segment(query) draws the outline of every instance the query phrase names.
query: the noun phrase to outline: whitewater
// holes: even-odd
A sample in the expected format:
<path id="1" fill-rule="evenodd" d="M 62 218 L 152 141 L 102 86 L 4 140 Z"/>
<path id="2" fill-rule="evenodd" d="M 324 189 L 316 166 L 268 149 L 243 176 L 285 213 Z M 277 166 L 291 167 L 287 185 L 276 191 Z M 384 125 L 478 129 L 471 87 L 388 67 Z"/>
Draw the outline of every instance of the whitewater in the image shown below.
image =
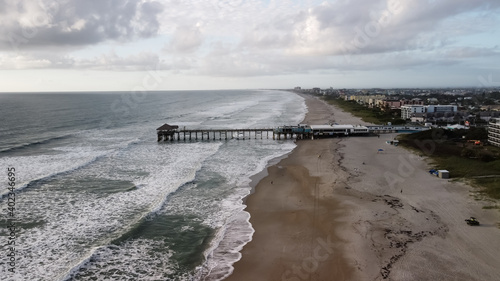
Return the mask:
<path id="1" fill-rule="evenodd" d="M 264 128 L 297 124 L 303 120 L 307 109 L 303 98 L 291 92 L 274 90 L 240 90 L 236 91 L 207 91 L 151 92 L 136 96 L 123 92 L 0 94 L 0 166 L 3 172 L 0 193 L 1 197 L 0 250 L 6 254 L 8 233 L 7 222 L 7 168 L 14 167 L 16 171 L 15 190 L 16 258 L 15 273 L 8 272 L 7 259 L 0 258 L 0 271 L 4 280 L 223 280 L 232 270 L 232 265 L 241 257 L 239 250 L 251 240 L 253 232 L 243 200 L 251 191 L 251 177 L 264 170 L 271 161 L 292 151 L 295 146 L 292 140 L 251 139 L 157 142 L 155 129 L 166 123 L 192 129 L 245 128 Z"/>

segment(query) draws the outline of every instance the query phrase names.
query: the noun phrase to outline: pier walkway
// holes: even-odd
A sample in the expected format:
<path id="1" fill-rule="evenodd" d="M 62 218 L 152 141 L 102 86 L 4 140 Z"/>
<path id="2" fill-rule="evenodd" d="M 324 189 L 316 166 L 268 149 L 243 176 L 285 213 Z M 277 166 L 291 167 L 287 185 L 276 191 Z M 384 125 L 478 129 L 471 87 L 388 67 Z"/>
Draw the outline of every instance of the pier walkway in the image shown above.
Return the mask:
<path id="1" fill-rule="evenodd" d="M 260 138 L 261 140 L 264 136 L 269 139 L 270 133 L 275 140 L 275 136 L 273 129 L 188 129 L 183 129 L 170 132 L 166 131 L 158 132 L 158 141 L 165 140 L 163 141 L 172 140 L 217 140 L 240 139 Z"/>
<path id="2" fill-rule="evenodd" d="M 283 131 L 275 128 L 239 129 L 180 129 L 175 125 L 164 124 L 164 125 L 157 129 L 158 142 L 162 141 L 187 140 L 221 140 L 236 139 L 240 140 L 251 139 L 260 139 L 272 137 L 274 139 L 302 138 L 305 133 L 301 133 L 290 131 Z"/>
<path id="3" fill-rule="evenodd" d="M 296 126 L 282 126 L 274 128 L 238 129 L 181 129 L 176 125 L 165 124 L 157 129 L 158 142 L 162 141 L 187 140 L 221 140 L 236 139 L 240 140 L 249 139 L 260 139 L 272 137 L 273 140 L 278 139 L 312 139 L 322 137 L 357 136 L 364 135 L 390 133 L 405 133 L 422 131 L 430 128 L 423 127 L 391 126 L 372 126 L 334 125 L 312 125 L 300 124 Z"/>

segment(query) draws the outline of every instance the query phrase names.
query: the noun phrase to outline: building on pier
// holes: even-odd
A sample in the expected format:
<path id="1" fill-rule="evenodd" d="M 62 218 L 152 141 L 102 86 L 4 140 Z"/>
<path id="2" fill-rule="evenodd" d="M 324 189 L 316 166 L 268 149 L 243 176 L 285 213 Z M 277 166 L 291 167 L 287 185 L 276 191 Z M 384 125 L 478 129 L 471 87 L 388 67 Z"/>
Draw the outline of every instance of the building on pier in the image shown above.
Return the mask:
<path id="1" fill-rule="evenodd" d="M 368 127 L 364 126 L 342 125 L 333 124 L 335 125 L 310 125 L 311 130 L 314 137 L 338 136 L 362 135 L 366 135 L 370 133 Z"/>
<path id="2" fill-rule="evenodd" d="M 288 137 L 293 138 L 294 136 L 298 139 L 303 139 L 311 137 L 312 130 L 311 127 L 305 124 L 300 124 L 297 126 L 282 126 L 278 127 L 273 130 L 273 135 L 275 135 L 276 135 L 278 139 L 281 139 L 281 135 L 282 137 L 283 135 L 286 140 Z M 275 136 L 272 138 L 274 139 L 276 137 Z"/>
<path id="3" fill-rule="evenodd" d="M 157 130 L 158 141 L 165 140 L 173 140 L 175 134 L 178 130 L 178 126 L 177 125 L 173 125 L 165 124 L 155 130 Z"/>

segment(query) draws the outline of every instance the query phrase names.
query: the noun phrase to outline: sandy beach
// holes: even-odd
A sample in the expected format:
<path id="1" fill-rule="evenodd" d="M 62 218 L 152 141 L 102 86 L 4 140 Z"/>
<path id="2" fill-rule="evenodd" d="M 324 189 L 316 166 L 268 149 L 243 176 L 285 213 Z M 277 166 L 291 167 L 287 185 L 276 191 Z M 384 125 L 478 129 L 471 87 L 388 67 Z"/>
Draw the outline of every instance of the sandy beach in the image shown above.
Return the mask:
<path id="1" fill-rule="evenodd" d="M 386 144 L 385 141 L 395 138 L 395 134 L 383 134 L 379 137 L 354 137 L 297 141 L 297 146 L 289 156 L 267 170 L 268 174 L 257 185 L 254 193 L 247 198 L 247 211 L 252 215 L 250 220 L 255 230 L 253 240 L 243 247 L 241 260 L 234 264 L 234 273 L 225 280 L 461 280 L 500 280 L 500 211 L 481 208 L 488 203 L 474 198 L 472 187 L 457 181 L 442 179 L 429 175 L 427 159 L 413 154 L 402 148 Z M 366 124 L 359 119 L 311 96 L 304 96 L 309 111 L 304 122 L 310 124 L 324 124 L 334 121 L 341 124 Z M 482 222 L 480 227 L 472 227 L 465 224 L 464 219 L 474 215 Z"/>

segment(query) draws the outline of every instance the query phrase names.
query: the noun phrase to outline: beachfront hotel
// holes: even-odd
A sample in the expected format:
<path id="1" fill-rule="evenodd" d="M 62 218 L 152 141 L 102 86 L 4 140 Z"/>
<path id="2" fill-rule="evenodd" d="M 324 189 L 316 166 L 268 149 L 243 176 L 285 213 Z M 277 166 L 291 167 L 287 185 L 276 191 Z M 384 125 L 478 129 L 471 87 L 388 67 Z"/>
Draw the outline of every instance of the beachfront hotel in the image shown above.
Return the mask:
<path id="1" fill-rule="evenodd" d="M 418 113 L 456 113 L 457 111 L 457 106 L 455 105 L 404 105 L 406 106 L 401 106 L 401 118 L 404 120 L 410 119 L 413 116 Z"/>
<path id="2" fill-rule="evenodd" d="M 492 118 L 489 123 L 488 130 L 488 140 L 490 144 L 495 146 L 500 147 L 500 118 Z"/>
<path id="3" fill-rule="evenodd" d="M 425 113 L 425 107 L 422 105 L 405 105 L 407 106 L 402 106 L 400 107 L 401 111 L 401 118 L 404 120 L 410 119 L 414 114 L 419 113 Z"/>

